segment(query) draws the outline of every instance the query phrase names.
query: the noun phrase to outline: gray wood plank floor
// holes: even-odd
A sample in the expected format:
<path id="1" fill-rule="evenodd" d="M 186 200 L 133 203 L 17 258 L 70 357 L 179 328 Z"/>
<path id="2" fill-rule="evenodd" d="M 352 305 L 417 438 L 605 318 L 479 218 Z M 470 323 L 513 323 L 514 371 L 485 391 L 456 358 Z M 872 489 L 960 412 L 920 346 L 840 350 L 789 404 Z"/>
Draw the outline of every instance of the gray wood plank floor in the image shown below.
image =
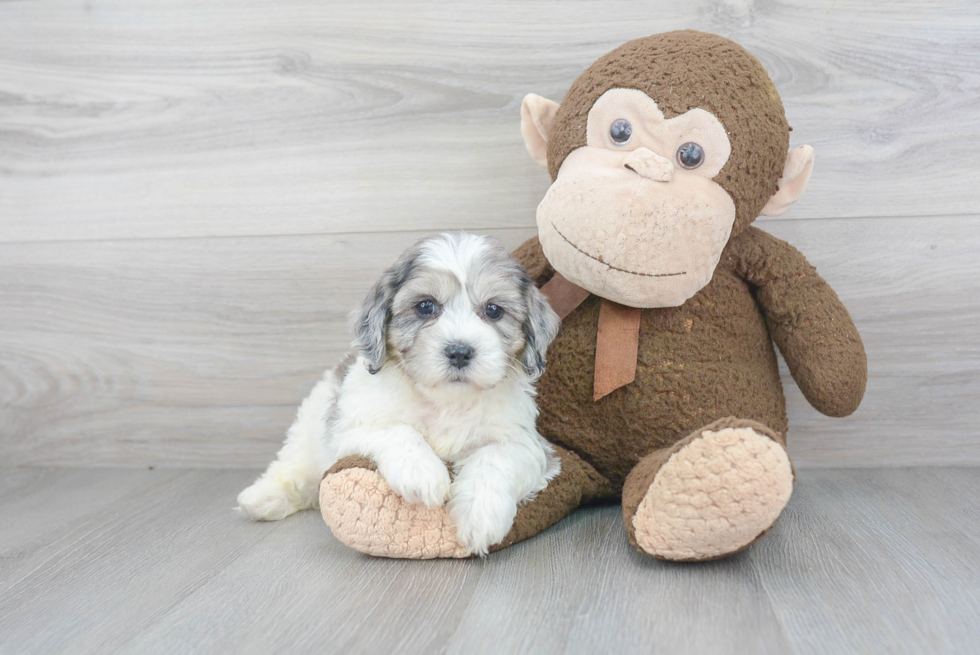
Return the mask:
<path id="1" fill-rule="evenodd" d="M 756 546 L 727 560 L 695 565 L 668 564 L 642 557 L 627 545 L 617 506 L 581 510 L 539 537 L 479 561 L 395 561 L 364 557 L 337 543 L 314 511 L 274 524 L 252 524 L 230 511 L 236 492 L 251 480 L 254 470 L 3 469 L 0 483 L 0 652 L 342 652 L 457 653 L 510 652 L 711 653 L 975 652 L 980 627 L 980 469 L 941 468 L 801 471 L 794 497 L 776 528 Z"/>

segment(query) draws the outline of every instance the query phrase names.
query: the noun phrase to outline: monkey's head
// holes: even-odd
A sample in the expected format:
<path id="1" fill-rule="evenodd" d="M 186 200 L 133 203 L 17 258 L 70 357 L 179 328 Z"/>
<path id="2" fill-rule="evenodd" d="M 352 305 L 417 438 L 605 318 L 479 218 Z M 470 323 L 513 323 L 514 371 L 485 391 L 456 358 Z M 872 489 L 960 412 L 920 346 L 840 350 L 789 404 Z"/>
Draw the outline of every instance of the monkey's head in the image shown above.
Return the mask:
<path id="1" fill-rule="evenodd" d="M 679 306 L 709 283 L 728 240 L 746 228 L 760 214 L 779 215 L 802 195 L 812 169 L 813 149 L 806 145 L 789 152 L 789 129 L 778 93 L 760 62 L 737 44 L 719 36 L 692 31 L 678 31 L 630 41 L 596 61 L 573 84 L 560 105 L 531 93 L 523 100 L 521 129 L 530 155 L 549 170 L 554 182 L 537 209 L 538 235 L 546 257 L 560 274 L 592 293 L 635 308 Z"/>

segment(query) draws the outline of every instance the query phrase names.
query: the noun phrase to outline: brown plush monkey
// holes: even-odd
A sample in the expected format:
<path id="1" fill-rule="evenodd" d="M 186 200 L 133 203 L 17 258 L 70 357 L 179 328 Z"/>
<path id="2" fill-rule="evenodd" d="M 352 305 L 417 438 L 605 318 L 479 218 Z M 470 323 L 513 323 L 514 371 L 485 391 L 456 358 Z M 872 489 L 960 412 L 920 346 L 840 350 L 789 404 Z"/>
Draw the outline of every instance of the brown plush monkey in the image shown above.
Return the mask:
<path id="1" fill-rule="evenodd" d="M 789 130 L 779 96 L 761 64 L 740 46 L 719 36 L 683 30 L 630 41 L 595 62 L 573 84 L 561 105 L 531 94 L 524 100 L 521 129 L 531 157 L 548 168 L 554 182 L 536 212 L 539 236 L 521 246 L 515 254 L 565 318 L 539 385 L 540 432 L 558 446 L 563 471 L 537 498 L 522 507 L 502 547 L 537 534 L 583 503 L 621 496 L 627 537 L 640 551 L 665 560 L 702 560 L 724 556 L 748 546 L 770 528 L 789 500 L 794 476 L 785 447 L 786 413 L 773 342 L 779 347 L 797 384 L 814 407 L 831 416 L 847 416 L 859 406 L 866 384 L 866 359 L 860 336 L 836 294 L 795 248 L 749 225 L 759 214 L 779 215 L 802 195 L 812 169 L 813 151 L 808 145 L 789 151 Z M 321 485 L 334 514 L 324 516 L 340 540 L 366 552 L 399 557 L 448 557 L 460 555 L 448 520 L 437 511 L 398 503 L 367 461 L 339 461 Z M 360 521 L 361 510 L 377 502 L 393 510 Z"/>

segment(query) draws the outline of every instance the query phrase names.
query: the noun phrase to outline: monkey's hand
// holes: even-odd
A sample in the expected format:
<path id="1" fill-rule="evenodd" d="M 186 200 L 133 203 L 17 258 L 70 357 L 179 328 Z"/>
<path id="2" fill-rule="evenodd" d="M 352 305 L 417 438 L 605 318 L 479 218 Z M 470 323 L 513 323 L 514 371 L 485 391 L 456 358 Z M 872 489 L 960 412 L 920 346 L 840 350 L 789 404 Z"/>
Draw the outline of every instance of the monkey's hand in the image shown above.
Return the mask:
<path id="1" fill-rule="evenodd" d="M 819 411 L 830 416 L 847 416 L 855 411 L 863 398 L 867 380 L 867 359 L 861 338 L 847 310 L 829 285 L 795 247 L 751 226 L 733 241 L 732 253 L 737 259 L 736 268 L 752 286 L 765 315 L 772 337 L 782 353 L 794 379 L 809 402 Z"/>

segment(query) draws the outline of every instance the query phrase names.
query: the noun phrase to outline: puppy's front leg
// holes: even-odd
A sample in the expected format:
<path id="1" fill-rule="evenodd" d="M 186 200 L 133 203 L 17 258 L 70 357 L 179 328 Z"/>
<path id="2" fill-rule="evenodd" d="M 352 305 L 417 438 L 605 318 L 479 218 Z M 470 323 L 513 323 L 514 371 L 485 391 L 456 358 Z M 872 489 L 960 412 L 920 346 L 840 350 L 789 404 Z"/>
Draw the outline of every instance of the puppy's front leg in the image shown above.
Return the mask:
<path id="1" fill-rule="evenodd" d="M 502 541 L 511 529 L 519 503 L 546 487 L 549 479 L 559 472 L 557 465 L 551 466 L 544 451 L 524 443 L 495 443 L 478 449 L 457 463 L 457 474 L 451 488 L 449 511 L 456 526 L 457 539 L 470 553 L 485 556 L 491 546 Z"/>
<path id="2" fill-rule="evenodd" d="M 447 466 L 435 453 L 419 432 L 409 425 L 402 424 L 383 429 L 370 431 L 352 430 L 338 436 L 338 458 L 348 455 L 361 455 L 373 460 L 393 491 L 410 503 L 436 507 L 443 505 L 449 494 L 451 481 Z"/>

